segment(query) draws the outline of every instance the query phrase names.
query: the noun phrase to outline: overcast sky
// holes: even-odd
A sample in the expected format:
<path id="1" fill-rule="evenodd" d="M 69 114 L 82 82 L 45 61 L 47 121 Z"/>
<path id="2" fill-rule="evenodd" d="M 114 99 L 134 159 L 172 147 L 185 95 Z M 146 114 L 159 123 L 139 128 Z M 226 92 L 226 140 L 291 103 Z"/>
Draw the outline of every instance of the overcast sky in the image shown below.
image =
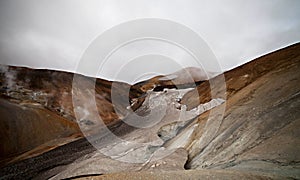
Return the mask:
<path id="1" fill-rule="evenodd" d="M 63 0 L 59 1 L 29 0 L 0 0 L 0 64 L 18 65 L 39 68 L 61 69 L 75 72 L 77 63 L 85 50 L 96 37 L 105 31 L 121 23 L 131 20 L 142 18 L 159 18 L 171 20 L 187 26 L 199 34 L 207 43 L 217 58 L 223 71 L 229 70 L 254 58 L 300 41 L 300 0 L 236 0 L 218 1 L 184 0 L 180 1 L 170 0 L 125 0 L 93 0 L 88 1 L 82 0 Z M 105 72 L 100 75 L 104 78 L 115 79 L 112 73 L 119 66 L 117 61 L 105 67 Z M 174 69 L 166 68 L 161 68 L 155 73 L 166 73 L 177 70 L 174 65 Z M 156 48 L 160 46 L 154 42 L 145 42 L 144 46 Z M 118 80 L 130 81 L 140 77 L 130 77 L 125 75 Z M 168 48 L 170 54 L 176 54 L 176 48 Z M 142 44 L 135 44 L 135 49 Z M 186 66 L 193 65 L 186 62 Z"/>

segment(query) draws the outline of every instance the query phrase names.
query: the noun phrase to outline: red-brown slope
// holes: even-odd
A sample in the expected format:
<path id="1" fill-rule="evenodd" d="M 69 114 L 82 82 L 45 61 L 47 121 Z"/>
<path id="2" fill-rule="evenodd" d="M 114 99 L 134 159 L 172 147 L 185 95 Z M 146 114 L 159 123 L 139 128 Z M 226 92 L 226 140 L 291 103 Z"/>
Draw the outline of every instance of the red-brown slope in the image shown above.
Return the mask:
<path id="1" fill-rule="evenodd" d="M 18 67 L 0 65 L 0 120 L 1 135 L 0 142 L 1 146 L 0 151 L 1 155 L 0 160 L 7 160 L 19 155 L 24 152 L 32 150 L 49 141 L 54 141 L 60 138 L 65 138 L 75 134 L 82 135 L 79 128 L 78 123 L 75 117 L 72 96 L 72 86 L 74 74 L 70 73 L 50 70 L 33 69 Z M 130 85 L 125 83 L 115 82 L 116 89 L 119 97 L 113 106 L 111 99 L 111 90 L 112 82 L 100 79 L 96 79 L 79 75 L 77 75 L 80 85 L 84 89 L 80 98 L 84 99 L 86 94 L 95 91 L 95 99 L 97 107 L 97 115 L 99 114 L 105 125 L 112 125 L 122 119 L 127 109 L 126 109 L 131 97 L 139 96 L 138 91 L 132 92 L 126 92 L 126 89 L 130 89 Z M 89 119 L 82 119 L 80 122 L 82 126 L 90 126 L 94 123 Z M 117 114 L 116 110 L 121 113 Z M 49 146 L 48 150 L 52 149 Z"/>
<path id="2" fill-rule="evenodd" d="M 195 122 L 199 125 L 194 132 L 188 147 L 189 157 L 186 167 L 194 169 L 225 169 L 259 173 L 263 175 L 274 175 L 295 178 L 299 178 L 299 151 L 300 105 L 300 45 L 299 43 L 266 55 L 232 70 L 224 74 L 227 87 L 227 94 L 226 109 L 224 113 L 224 117 L 220 122 L 216 122 L 218 114 L 211 114 L 212 110 L 200 115 Z M 210 94 L 208 82 L 204 82 L 198 86 L 196 90 L 191 91 L 184 96 L 181 103 L 186 104 L 190 109 L 197 106 L 199 102 L 198 92 L 201 100 L 207 98 Z"/>
<path id="3" fill-rule="evenodd" d="M 52 112 L 38 104 L 24 104 L 22 105 L 11 102 L 7 99 L 2 97 L 0 100 L 0 113 L 1 117 L 0 126 L 0 160 L 8 160 L 20 154 L 33 149 L 40 145 L 52 140 L 56 140 L 58 143 L 60 139 L 70 137 L 74 138 L 77 136 L 81 136 L 81 134 L 77 123 L 70 121 Z"/>
<path id="4" fill-rule="evenodd" d="M 234 69 L 224 73 L 226 85 L 226 94 L 228 99 L 239 91 L 259 78 L 269 73 L 274 72 L 279 70 L 293 65 L 294 64 L 298 64 L 300 60 L 299 58 L 300 52 L 300 43 L 293 45 L 271 53 L 249 62 Z M 181 103 L 187 105 L 188 109 L 191 109 L 202 103 L 208 102 L 211 98 L 210 90 L 211 92 L 209 81 L 205 81 L 199 85 L 195 90 L 189 92 L 182 98 Z M 216 81 L 217 81 L 221 78 L 215 77 Z M 217 85 L 213 88 L 219 88 Z M 193 98 L 194 97 L 199 97 L 199 99 Z"/>

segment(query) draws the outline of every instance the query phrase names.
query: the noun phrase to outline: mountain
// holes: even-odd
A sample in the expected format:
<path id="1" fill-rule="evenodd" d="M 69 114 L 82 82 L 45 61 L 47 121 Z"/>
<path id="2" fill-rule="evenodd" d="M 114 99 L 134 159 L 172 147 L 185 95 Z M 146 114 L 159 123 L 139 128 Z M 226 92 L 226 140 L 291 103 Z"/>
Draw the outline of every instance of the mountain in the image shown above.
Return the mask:
<path id="1" fill-rule="evenodd" d="M 260 57 L 243 65 L 217 76 L 206 75 L 201 69 L 189 68 L 164 76 L 158 76 L 133 85 L 90 78 L 79 75 L 78 83 L 87 89 L 77 94 L 84 99 L 89 99 L 87 95 L 95 90 L 96 103 L 99 113 L 109 130 L 91 131 L 90 136 L 83 137 L 76 123 L 71 95 L 73 75 L 69 73 L 45 70 L 36 70 L 14 67 L 1 67 L 1 88 L 1 136 L 1 151 L 6 153 L 3 157 L 6 163 L 0 170 L 0 176 L 5 178 L 45 179 L 82 178 L 87 177 L 100 179 L 105 178 L 114 179 L 142 177 L 159 179 L 168 178 L 186 178 L 243 179 L 270 179 L 300 178 L 300 144 L 299 140 L 300 116 L 300 43 L 293 45 Z M 79 128 L 92 127 L 97 122 L 92 118 L 79 120 Z M 112 101 L 112 84 L 116 85 L 117 102 Z M 53 144 L 48 150 L 43 143 Z M 23 151 L 14 151 L 14 147 L 19 147 Z M 21 130 L 26 129 L 26 134 Z"/>
<path id="2" fill-rule="evenodd" d="M 0 65 L 0 93 L 1 119 L 0 124 L 1 130 L 0 161 L 5 162 L 29 150 L 41 151 L 41 149 L 49 150 L 48 146 L 55 147 L 63 142 L 58 139 L 62 139 L 67 142 L 83 136 L 78 125 L 75 117 L 72 99 L 72 90 L 74 74 L 65 72 L 38 69 L 37 70 L 26 68 Z M 130 100 L 128 96 L 133 98 L 139 95 L 137 90 L 133 93 L 126 94 L 125 90 L 130 88 L 129 84 L 118 82 L 114 82 L 115 88 L 120 95 L 116 102 L 113 105 L 111 101 L 111 90 L 112 82 L 104 80 L 77 75 L 77 79 L 80 86 L 85 87 L 84 92 L 77 92 L 84 94 L 80 97 L 85 99 L 85 95 L 95 91 L 95 100 L 98 108 L 97 110 L 105 125 L 112 125 L 124 118 L 122 114 L 115 111 L 125 112 Z M 79 122 L 82 126 L 92 126 L 94 122 L 89 119 L 83 119 Z M 47 147 L 37 147 L 42 145 Z"/>

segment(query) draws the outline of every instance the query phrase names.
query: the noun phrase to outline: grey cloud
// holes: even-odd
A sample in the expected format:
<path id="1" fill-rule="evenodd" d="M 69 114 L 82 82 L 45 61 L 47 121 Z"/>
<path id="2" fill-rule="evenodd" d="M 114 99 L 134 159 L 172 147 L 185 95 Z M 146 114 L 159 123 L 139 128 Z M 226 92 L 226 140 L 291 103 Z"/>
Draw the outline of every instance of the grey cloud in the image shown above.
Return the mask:
<path id="1" fill-rule="evenodd" d="M 77 62 L 84 51 L 97 36 L 106 30 L 120 23 L 135 19 L 149 17 L 167 19 L 186 25 L 198 33 L 209 45 L 217 57 L 223 70 L 227 70 L 261 55 L 299 41 L 300 37 L 300 10 L 300 1 L 294 0 L 270 0 L 262 1 L 258 0 L 246 1 L 235 0 L 229 1 L 211 1 L 207 0 L 199 1 L 195 0 L 185 1 L 176 0 L 164 1 L 155 0 L 151 1 L 143 0 L 124 1 L 120 0 L 85 1 L 81 0 L 46 1 L 29 0 L 25 1 L 17 0 L 0 1 L 0 64 L 6 64 L 27 66 L 39 68 L 61 69 L 75 72 Z M 132 77 L 124 76 L 124 82 Z M 117 67 L 111 66 L 111 72 Z M 110 78 L 102 73 L 103 78 Z"/>

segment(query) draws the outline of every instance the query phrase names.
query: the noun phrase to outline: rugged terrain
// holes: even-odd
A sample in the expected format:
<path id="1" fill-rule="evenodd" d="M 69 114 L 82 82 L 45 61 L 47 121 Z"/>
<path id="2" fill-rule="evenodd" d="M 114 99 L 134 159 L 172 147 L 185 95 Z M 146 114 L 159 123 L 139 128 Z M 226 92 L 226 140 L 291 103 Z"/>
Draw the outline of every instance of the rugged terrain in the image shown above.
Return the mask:
<path id="1" fill-rule="evenodd" d="M 134 85 L 118 82 L 113 83 L 118 88 L 113 88 L 118 95 L 117 102 L 111 99 L 112 89 L 112 82 L 78 75 L 78 82 L 84 89 L 74 89 L 73 74 L 55 71 L 2 66 L 0 75 L 1 95 L 0 103 L 1 151 L 2 168 L 0 170 L 0 178 L 33 178 L 40 179 L 51 178 L 55 179 L 70 178 L 106 178 L 110 179 L 131 178 L 138 176 L 148 178 L 193 178 L 240 179 L 267 179 L 300 178 L 300 144 L 299 140 L 300 118 L 300 45 L 299 43 L 261 57 L 241 66 L 209 79 L 207 74 L 196 68 L 190 68 L 165 76 L 159 76 Z M 86 114 L 85 109 L 91 110 L 93 106 L 73 107 L 72 90 L 85 101 L 94 96 L 97 111 Z M 92 130 L 99 124 L 98 114 L 105 123 L 96 131 Z M 75 117 L 77 112 L 78 125 Z"/>
<path id="2" fill-rule="evenodd" d="M 82 126 L 94 123 L 87 119 L 81 119 L 78 123 L 76 120 L 72 100 L 73 73 L 45 70 L 36 70 L 25 68 L 1 65 L 0 68 L 0 105 L 1 119 L 0 123 L 1 131 L 0 161 L 7 162 L 19 155 L 25 152 L 28 154 L 16 158 L 21 159 L 29 154 L 46 150 L 56 147 L 67 142 L 75 140 L 79 137 L 83 136 L 78 125 L 79 122 Z M 130 88 L 129 84 L 119 82 L 115 82 L 114 85 L 119 87 L 117 90 L 120 95 L 116 106 L 112 106 L 110 93 L 112 82 L 78 75 L 79 82 L 82 87 L 85 87 L 84 91 L 85 95 L 95 90 L 95 100 L 97 104 L 99 114 L 106 125 L 114 124 L 124 118 L 122 113 L 116 113 L 116 109 L 119 112 L 125 112 L 129 99 L 140 95 L 137 90 L 129 94 L 122 92 L 123 89 Z"/>

